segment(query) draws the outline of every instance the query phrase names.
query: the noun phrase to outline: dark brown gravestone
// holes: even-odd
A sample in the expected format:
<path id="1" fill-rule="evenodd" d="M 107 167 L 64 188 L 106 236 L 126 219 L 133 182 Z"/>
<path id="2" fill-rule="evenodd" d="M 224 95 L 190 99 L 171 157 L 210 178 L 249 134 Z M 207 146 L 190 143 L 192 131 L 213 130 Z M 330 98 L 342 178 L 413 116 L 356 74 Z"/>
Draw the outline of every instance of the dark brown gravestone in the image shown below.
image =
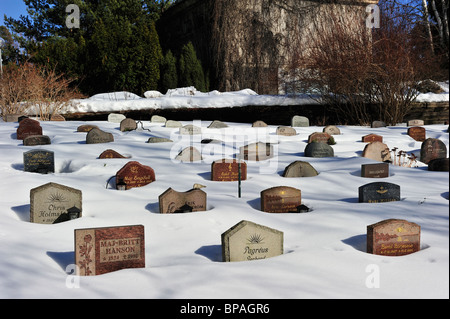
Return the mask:
<path id="1" fill-rule="evenodd" d="M 308 143 L 317 142 L 325 143 L 329 143 L 331 136 L 330 134 L 322 132 L 315 132 L 311 134 L 310 134 L 308 138 Z"/>
<path id="2" fill-rule="evenodd" d="M 41 173 L 42 174 L 54 173 L 54 152 L 40 149 L 38 150 L 31 150 L 23 153 L 24 171 L 29 172 Z"/>
<path id="3" fill-rule="evenodd" d="M 447 148 L 445 144 L 440 140 L 435 138 L 429 138 L 422 142 L 420 154 L 420 161 L 426 164 L 428 164 L 431 160 L 441 158 L 446 158 L 447 156 Z"/>
<path id="4" fill-rule="evenodd" d="M 131 161 L 124 165 L 116 174 L 116 188 L 119 189 L 118 186 L 120 185 L 124 185 L 125 190 L 137 187 L 141 187 L 146 185 L 155 181 L 155 175 L 154 171 L 151 167 L 143 165 L 136 161 Z"/>
<path id="5" fill-rule="evenodd" d="M 362 156 L 368 158 L 372 159 L 376 161 L 385 162 L 390 162 L 391 158 L 390 151 L 387 145 L 381 142 L 376 141 L 368 144 L 364 148 Z"/>
<path id="6" fill-rule="evenodd" d="M 112 134 L 108 133 L 96 128 L 93 128 L 87 133 L 86 138 L 86 144 L 90 144 L 105 143 L 114 142 L 114 138 Z"/>
<path id="7" fill-rule="evenodd" d="M 34 135 L 42 135 L 43 132 L 39 122 L 35 120 L 27 118 L 20 122 L 16 132 L 17 134 L 17 139 L 22 140 L 29 136 Z"/>
<path id="8" fill-rule="evenodd" d="M 279 186 L 277 187 L 273 187 L 262 191 L 260 197 L 261 195 L 261 210 L 265 212 L 272 213 L 282 213 L 297 212 L 298 208 L 301 204 L 301 191 L 295 188 L 286 186 Z"/>
<path id="9" fill-rule="evenodd" d="M 297 133 L 295 129 L 291 127 L 287 126 L 281 126 L 276 129 L 276 133 L 277 135 L 288 136 L 293 136 L 297 135 Z"/>
<path id="10" fill-rule="evenodd" d="M 108 149 L 104 151 L 99 155 L 99 159 L 105 159 L 122 158 L 127 158 L 116 151 L 111 149 Z"/>
<path id="11" fill-rule="evenodd" d="M 88 132 L 94 128 L 99 129 L 99 127 L 95 125 L 94 125 L 84 124 L 86 125 L 81 125 L 77 127 L 77 132 Z"/>
<path id="12" fill-rule="evenodd" d="M 244 160 L 259 161 L 268 159 L 273 157 L 274 154 L 273 147 L 270 143 L 256 142 L 258 143 L 252 143 L 242 147 L 240 147 L 240 155 Z"/>
<path id="13" fill-rule="evenodd" d="M 377 163 L 375 164 L 365 164 L 361 165 L 361 177 L 370 178 L 382 178 L 389 177 L 389 164 L 387 163 Z"/>
<path id="14" fill-rule="evenodd" d="M 23 145 L 26 146 L 46 145 L 52 144 L 49 136 L 43 135 L 31 135 L 26 137 L 23 140 Z"/>
<path id="15" fill-rule="evenodd" d="M 392 183 L 384 182 L 374 182 L 358 187 L 359 197 L 359 203 L 378 203 L 396 201 L 400 201 L 400 186 Z"/>
<path id="16" fill-rule="evenodd" d="M 229 229 L 221 235 L 222 249 L 222 258 L 224 262 L 249 261 L 269 258 L 283 254 L 283 232 L 245 220 L 244 220 Z"/>
<path id="17" fill-rule="evenodd" d="M 449 158 L 437 158 L 439 159 L 434 159 L 429 162 L 428 165 L 428 170 L 431 171 L 449 171 Z"/>
<path id="18" fill-rule="evenodd" d="M 137 129 L 137 124 L 135 120 L 130 118 L 126 118 L 120 122 L 120 131 L 124 132 L 127 131 L 132 131 Z"/>
<path id="19" fill-rule="evenodd" d="M 383 137 L 379 135 L 375 134 L 369 134 L 362 137 L 362 142 L 369 143 L 377 141 L 378 142 L 383 142 Z"/>
<path id="20" fill-rule="evenodd" d="M 391 256 L 400 256 L 410 254 L 420 250 L 420 239 L 421 227 L 417 224 L 399 219 L 389 219 L 367 226 L 367 252 L 373 254 Z"/>
<path id="21" fill-rule="evenodd" d="M 410 137 L 417 141 L 421 141 L 421 142 L 425 141 L 426 137 L 426 129 L 423 127 L 417 126 L 412 127 L 408 128 L 407 133 Z"/>
<path id="22" fill-rule="evenodd" d="M 178 192 L 170 188 L 163 193 L 159 196 L 159 211 L 161 214 L 184 213 L 189 212 L 206 211 L 207 199 L 207 195 L 203 190 L 196 188 L 190 190 L 186 192 Z"/>
<path id="23" fill-rule="evenodd" d="M 316 176 L 319 174 L 318 173 L 310 163 L 302 161 L 295 161 L 287 166 L 284 171 L 282 176 L 285 177 L 309 177 Z"/>
<path id="24" fill-rule="evenodd" d="M 77 267 L 77 275 L 82 276 L 90 276 L 103 274 L 123 269 L 132 268 L 145 268 L 145 250 L 144 225 L 134 225 L 132 226 L 126 226 L 80 229 L 74 229 L 74 241 L 75 263 Z"/>
<path id="25" fill-rule="evenodd" d="M 238 160 L 234 159 L 223 159 L 215 161 L 211 164 L 211 181 L 238 181 L 239 177 L 239 164 Z M 241 161 L 241 180 L 247 180 L 247 164 L 243 161 Z"/>

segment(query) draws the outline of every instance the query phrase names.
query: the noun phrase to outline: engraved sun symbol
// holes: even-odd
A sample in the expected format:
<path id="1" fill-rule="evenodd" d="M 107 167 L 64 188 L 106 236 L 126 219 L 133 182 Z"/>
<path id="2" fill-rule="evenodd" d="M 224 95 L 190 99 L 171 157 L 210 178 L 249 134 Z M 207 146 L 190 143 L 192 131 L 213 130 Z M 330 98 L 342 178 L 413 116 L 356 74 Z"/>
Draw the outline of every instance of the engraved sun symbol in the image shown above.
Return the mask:
<path id="1" fill-rule="evenodd" d="M 264 238 L 259 234 L 254 234 L 250 236 L 247 240 L 250 244 L 258 244 L 262 243 L 262 242 Z"/>
<path id="2" fill-rule="evenodd" d="M 65 198 L 61 193 L 54 193 L 49 195 L 48 200 L 52 202 L 62 202 L 66 199 Z"/>

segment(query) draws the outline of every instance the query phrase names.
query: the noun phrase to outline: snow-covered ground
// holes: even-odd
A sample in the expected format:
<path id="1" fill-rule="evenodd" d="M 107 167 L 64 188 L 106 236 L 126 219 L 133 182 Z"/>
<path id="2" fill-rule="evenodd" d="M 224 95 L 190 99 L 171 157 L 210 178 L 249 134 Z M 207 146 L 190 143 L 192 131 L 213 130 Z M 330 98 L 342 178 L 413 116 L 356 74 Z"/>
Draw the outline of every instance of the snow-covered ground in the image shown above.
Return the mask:
<path id="1" fill-rule="evenodd" d="M 179 135 L 176 128 L 165 128 L 163 124 L 144 122 L 144 130 L 121 132 L 117 123 L 89 122 L 114 135 L 115 142 L 106 144 L 85 144 L 86 133 L 75 132 L 85 121 L 41 122 L 43 133 L 51 138 L 51 145 L 28 147 L 16 138 L 17 123 L 0 123 L 0 298 L 182 298 L 269 298 L 282 299 L 317 298 L 449 298 L 449 173 L 428 171 L 426 165 L 419 162 L 416 168 L 390 166 L 390 176 L 381 180 L 401 185 L 401 201 L 385 203 L 358 203 L 358 187 L 377 180 L 360 177 L 361 164 L 374 162 L 360 156 L 365 145 L 360 138 L 370 133 L 382 135 L 387 146 L 419 155 L 421 143 L 409 137 L 404 126 L 376 128 L 353 126 L 339 126 L 342 134 L 335 136 L 334 158 L 308 158 L 303 156 L 308 135 L 323 128 L 315 126 L 296 128 L 297 136 L 276 136 L 276 126 L 252 129 L 251 124 L 231 123 L 224 129 L 208 129 L 209 121 L 182 122 L 202 126 L 202 135 L 188 137 Z M 131 225 L 144 224 L 146 268 L 127 269 L 92 277 L 73 277 L 74 249 L 74 229 Z M 242 220 L 248 220 L 284 232 L 284 254 L 270 259 L 227 263 L 221 261 L 221 234 Z M 30 223 L 30 189 L 52 182 L 82 190 L 83 218 L 52 225 Z M 421 225 L 421 251 L 398 258 L 366 254 L 366 226 L 390 218 L 404 219 Z M 243 145 L 256 141 L 273 142 L 276 157 L 260 162 L 248 162 L 248 179 L 242 182 L 242 198 L 237 197 L 237 182 L 215 182 L 210 180 L 211 161 L 233 157 Z M 188 191 L 196 182 L 206 186 L 208 210 L 203 212 L 167 215 L 158 213 L 158 196 L 170 187 L 178 191 Z M 308 214 L 271 214 L 260 211 L 260 191 L 282 185 L 295 187 L 301 190 L 303 203 L 312 209 Z M 124 191 L 117 190 L 106 183 L 127 161 L 137 161 L 154 169 L 157 181 L 142 187 Z M 36 148 L 55 152 L 55 173 L 46 175 L 23 171 L 23 152 Z M 319 172 L 319 176 L 304 178 L 285 178 L 281 176 L 285 166 L 296 160 L 308 161 Z M 203 161 L 194 163 L 183 163 L 173 160 L 176 154 L 190 143 L 203 151 Z M 439 138 L 449 147 L 448 125 L 426 125 L 427 137 Z M 128 159 L 97 159 L 106 148 L 132 157 Z M 97 104 L 86 102 L 86 111 L 101 111 L 104 103 L 109 103 L 113 112 L 115 103 L 101 101 Z M 171 138 L 173 143 L 146 144 L 150 135 Z M 199 144 L 204 137 L 222 140 L 223 144 Z M 132 100 L 126 103 L 149 103 L 154 99 Z"/>

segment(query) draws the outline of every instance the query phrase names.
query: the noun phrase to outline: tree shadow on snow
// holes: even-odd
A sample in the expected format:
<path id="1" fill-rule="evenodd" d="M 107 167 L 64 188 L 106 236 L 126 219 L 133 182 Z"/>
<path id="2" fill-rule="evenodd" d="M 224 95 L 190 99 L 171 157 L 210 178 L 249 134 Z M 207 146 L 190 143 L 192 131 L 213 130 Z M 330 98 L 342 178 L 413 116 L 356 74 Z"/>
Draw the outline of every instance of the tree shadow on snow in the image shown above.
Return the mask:
<path id="1" fill-rule="evenodd" d="M 207 246 L 203 246 L 196 250 L 195 253 L 199 255 L 201 255 L 209 259 L 214 262 L 222 262 L 222 250 L 221 245 L 209 245 Z"/>

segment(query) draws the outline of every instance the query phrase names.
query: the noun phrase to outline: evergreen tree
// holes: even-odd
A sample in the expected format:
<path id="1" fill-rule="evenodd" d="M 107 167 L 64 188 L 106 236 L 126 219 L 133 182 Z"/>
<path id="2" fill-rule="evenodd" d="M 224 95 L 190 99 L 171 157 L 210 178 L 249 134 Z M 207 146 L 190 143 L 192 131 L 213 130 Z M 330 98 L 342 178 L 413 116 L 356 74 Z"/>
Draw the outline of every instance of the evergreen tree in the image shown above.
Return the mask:
<path id="1" fill-rule="evenodd" d="M 165 93 L 168 89 L 172 89 L 176 88 L 178 84 L 177 69 L 176 62 L 176 58 L 169 49 L 164 57 L 161 66 L 161 79 L 160 90 Z"/>
<path id="2" fill-rule="evenodd" d="M 197 57 L 193 44 L 190 42 L 183 46 L 181 52 L 179 60 L 179 82 L 180 86 L 194 86 L 197 90 L 202 91 L 206 91 L 205 79 L 204 74 L 200 60 Z"/>

